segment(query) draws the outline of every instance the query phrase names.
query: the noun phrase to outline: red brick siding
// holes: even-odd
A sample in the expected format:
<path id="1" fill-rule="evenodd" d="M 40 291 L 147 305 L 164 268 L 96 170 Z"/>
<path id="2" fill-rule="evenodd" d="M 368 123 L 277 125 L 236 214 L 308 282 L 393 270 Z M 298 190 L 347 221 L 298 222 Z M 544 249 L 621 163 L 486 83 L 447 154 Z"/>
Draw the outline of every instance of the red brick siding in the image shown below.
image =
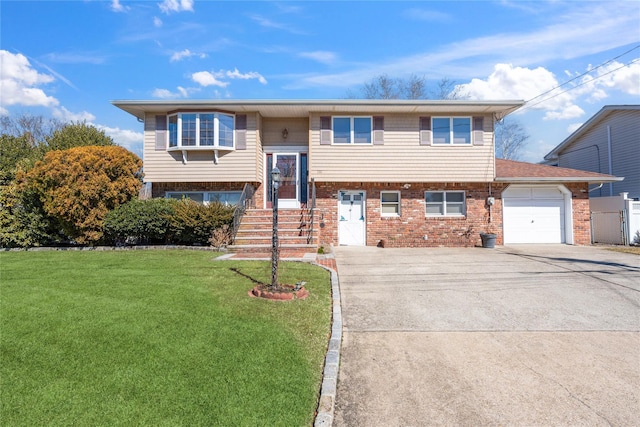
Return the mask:
<path id="1" fill-rule="evenodd" d="M 589 202 L 588 183 L 573 183 L 571 184 L 565 184 L 565 187 L 572 192 L 573 227 L 574 235 L 574 245 L 591 245 L 591 232 L 590 215 Z"/>
<path id="2" fill-rule="evenodd" d="M 489 183 L 412 183 L 409 189 L 402 188 L 402 184 L 392 183 L 316 183 L 317 198 L 316 205 L 318 209 L 320 221 L 320 245 L 338 244 L 338 190 L 366 190 L 366 244 L 371 247 L 382 243 L 387 247 L 430 247 L 447 246 L 451 247 L 480 245 L 479 232 L 484 231 L 491 231 L 498 234 L 498 244 L 502 244 L 502 212 L 499 194 L 504 186 L 500 184 L 492 184 L 492 194 L 496 199 L 496 205 L 492 209 L 492 222 L 489 224 L 489 210 L 486 204 L 486 199 L 489 195 Z M 424 191 L 466 191 L 466 216 L 445 218 L 427 217 L 425 213 Z M 397 218 L 380 216 L 380 191 L 401 191 L 401 216 Z"/>

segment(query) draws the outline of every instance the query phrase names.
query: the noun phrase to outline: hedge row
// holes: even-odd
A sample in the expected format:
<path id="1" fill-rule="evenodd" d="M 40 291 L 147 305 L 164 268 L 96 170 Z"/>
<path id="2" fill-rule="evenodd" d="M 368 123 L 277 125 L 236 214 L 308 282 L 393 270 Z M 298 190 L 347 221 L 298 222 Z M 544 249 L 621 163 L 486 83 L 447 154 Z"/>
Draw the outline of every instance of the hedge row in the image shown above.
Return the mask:
<path id="1" fill-rule="evenodd" d="M 229 230 L 233 220 L 234 207 L 224 205 L 220 203 L 200 204 L 190 200 L 157 199 L 133 200 L 116 208 L 107 214 L 104 223 L 104 235 L 105 243 L 118 245 L 129 244 L 169 244 L 192 245 L 209 245 L 215 230 Z M 228 237 L 221 242 L 217 239 L 216 244 L 226 243 Z"/>

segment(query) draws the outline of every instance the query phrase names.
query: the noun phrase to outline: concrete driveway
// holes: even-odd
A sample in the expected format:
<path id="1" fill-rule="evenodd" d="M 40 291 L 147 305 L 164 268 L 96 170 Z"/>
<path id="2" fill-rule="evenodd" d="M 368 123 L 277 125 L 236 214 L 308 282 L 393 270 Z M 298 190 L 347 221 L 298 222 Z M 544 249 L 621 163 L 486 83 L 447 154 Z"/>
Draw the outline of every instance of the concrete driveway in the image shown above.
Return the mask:
<path id="1" fill-rule="evenodd" d="M 367 247 L 340 247 L 335 250 L 342 297 L 343 337 L 334 426 L 504 425 L 515 426 L 554 425 L 625 426 L 640 425 L 640 256 L 617 253 L 598 248 L 561 245 L 520 245 L 485 249 L 479 248 L 387 249 Z"/>

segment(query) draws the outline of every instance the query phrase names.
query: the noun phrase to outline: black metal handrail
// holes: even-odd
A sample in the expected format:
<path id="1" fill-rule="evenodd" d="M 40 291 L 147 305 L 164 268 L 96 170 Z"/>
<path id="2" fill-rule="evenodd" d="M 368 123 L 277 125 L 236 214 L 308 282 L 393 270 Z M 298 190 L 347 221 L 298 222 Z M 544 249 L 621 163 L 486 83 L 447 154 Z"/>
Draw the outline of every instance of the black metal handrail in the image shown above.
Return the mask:
<path id="1" fill-rule="evenodd" d="M 311 183 L 312 195 L 311 206 L 312 207 L 308 208 L 309 212 L 309 225 L 307 237 L 307 244 L 310 244 L 313 238 L 314 228 L 314 215 L 316 204 L 316 194 L 315 179 L 311 177 Z"/>
<path id="2" fill-rule="evenodd" d="M 232 242 L 234 242 L 243 216 L 247 209 L 254 206 L 254 198 L 255 190 L 252 184 L 246 183 L 244 186 L 241 196 L 237 203 L 234 211 L 233 222 L 233 227 L 231 237 Z"/>

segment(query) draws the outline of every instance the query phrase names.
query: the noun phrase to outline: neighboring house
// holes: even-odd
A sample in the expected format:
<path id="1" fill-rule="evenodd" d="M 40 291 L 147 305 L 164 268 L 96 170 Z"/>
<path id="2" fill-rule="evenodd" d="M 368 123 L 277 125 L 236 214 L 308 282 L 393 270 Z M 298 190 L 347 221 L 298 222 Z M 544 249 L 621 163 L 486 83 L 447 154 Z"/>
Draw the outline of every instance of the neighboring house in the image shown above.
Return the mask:
<path id="1" fill-rule="evenodd" d="M 608 174 L 623 177 L 624 181 L 612 182 L 599 188 L 591 186 L 590 197 L 616 196 L 626 191 L 631 199 L 640 199 L 640 105 L 606 105 L 561 143 L 545 156 L 546 163 L 564 167 Z"/>
<path id="2" fill-rule="evenodd" d="M 588 185 L 618 180 L 609 175 L 495 159 L 494 122 L 521 107 L 522 101 L 279 100 L 275 101 L 193 101 L 114 101 L 114 105 L 133 115 L 144 124 L 144 172 L 154 197 L 188 197 L 206 203 L 214 199 L 234 204 L 247 184 L 255 189 L 252 205 L 265 216 L 269 215 L 272 194 L 270 172 L 276 164 L 283 176 L 279 192 L 279 208 L 303 213 L 300 227 L 312 225 L 312 245 L 375 245 L 391 247 L 436 246 L 473 246 L 480 243 L 479 232 L 497 233 L 497 243 L 553 243 L 590 244 Z"/>

